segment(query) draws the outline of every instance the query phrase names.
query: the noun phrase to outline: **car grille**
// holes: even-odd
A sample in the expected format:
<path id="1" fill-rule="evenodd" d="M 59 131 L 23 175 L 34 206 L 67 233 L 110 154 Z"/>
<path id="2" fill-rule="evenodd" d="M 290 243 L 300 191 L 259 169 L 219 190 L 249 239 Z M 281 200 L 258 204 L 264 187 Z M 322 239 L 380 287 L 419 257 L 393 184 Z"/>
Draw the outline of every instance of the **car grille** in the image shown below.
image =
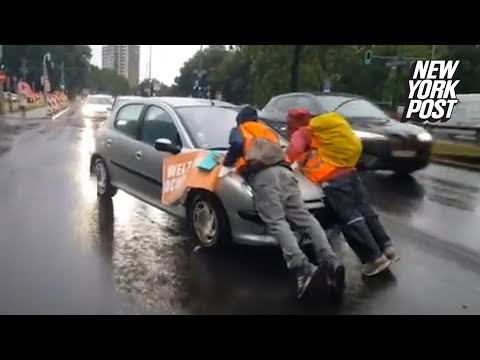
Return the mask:
<path id="1" fill-rule="evenodd" d="M 389 137 L 390 141 L 390 145 L 393 151 L 394 150 L 407 150 L 405 149 L 413 150 L 418 149 L 420 146 L 420 142 L 418 141 L 416 136 L 411 136 L 405 137 L 392 135 Z"/>

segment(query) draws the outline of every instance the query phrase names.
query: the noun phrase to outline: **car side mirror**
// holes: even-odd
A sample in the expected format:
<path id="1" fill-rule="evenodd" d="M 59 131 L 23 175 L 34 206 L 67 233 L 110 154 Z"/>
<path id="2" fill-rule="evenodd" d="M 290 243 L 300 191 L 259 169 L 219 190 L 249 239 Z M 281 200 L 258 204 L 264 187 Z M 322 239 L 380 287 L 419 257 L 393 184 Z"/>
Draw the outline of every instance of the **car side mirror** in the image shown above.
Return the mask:
<path id="1" fill-rule="evenodd" d="M 171 153 L 175 155 L 181 152 L 181 147 L 177 145 L 172 143 L 171 140 L 164 138 L 160 138 L 156 140 L 155 145 L 155 149 L 159 151 Z"/>
<path id="2" fill-rule="evenodd" d="M 112 111 L 112 106 L 108 106 L 110 107 L 107 107 L 107 111 Z"/>

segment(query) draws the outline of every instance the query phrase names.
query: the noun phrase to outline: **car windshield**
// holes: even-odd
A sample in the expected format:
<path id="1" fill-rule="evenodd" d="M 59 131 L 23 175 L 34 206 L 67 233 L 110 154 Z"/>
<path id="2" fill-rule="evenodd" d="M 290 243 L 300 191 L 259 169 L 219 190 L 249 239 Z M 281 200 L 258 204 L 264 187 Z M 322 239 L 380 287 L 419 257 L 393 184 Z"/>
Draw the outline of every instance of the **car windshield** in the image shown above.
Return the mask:
<path id="1" fill-rule="evenodd" d="M 123 104 L 132 99 L 126 98 L 119 98 L 115 101 L 114 106 L 117 107 L 118 107 Z"/>
<path id="2" fill-rule="evenodd" d="M 86 102 L 86 104 L 103 105 L 111 105 L 112 103 L 112 98 L 104 96 L 100 97 L 100 96 L 96 97 L 87 97 Z"/>
<path id="3" fill-rule="evenodd" d="M 180 116 L 184 125 L 190 136 L 194 144 L 197 148 L 221 150 L 227 150 L 229 146 L 229 137 L 231 129 L 237 126 L 236 119 L 239 109 L 231 107 L 204 106 L 198 107 L 179 107 L 175 109 Z M 286 140 L 281 137 L 281 142 L 286 144 Z"/>
<path id="4" fill-rule="evenodd" d="M 321 106 L 327 111 L 334 111 L 339 105 L 340 107 L 335 111 L 346 117 L 354 117 L 375 118 L 384 120 L 389 117 L 385 112 L 367 100 L 360 98 L 356 98 L 341 96 L 319 96 L 318 99 Z"/>

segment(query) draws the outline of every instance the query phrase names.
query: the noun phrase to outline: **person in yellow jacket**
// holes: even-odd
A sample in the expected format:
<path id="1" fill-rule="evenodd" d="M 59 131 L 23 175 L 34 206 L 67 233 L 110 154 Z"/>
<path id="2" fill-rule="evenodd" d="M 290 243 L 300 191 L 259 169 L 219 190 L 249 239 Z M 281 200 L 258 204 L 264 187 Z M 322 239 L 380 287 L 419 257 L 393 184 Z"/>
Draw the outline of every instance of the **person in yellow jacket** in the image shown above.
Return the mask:
<path id="1" fill-rule="evenodd" d="M 253 190 L 254 200 L 258 214 L 264 223 L 268 232 L 278 243 L 282 250 L 287 267 L 295 275 L 297 282 L 297 295 L 300 299 L 310 285 L 320 285 L 324 283 L 323 279 L 325 274 L 328 282 L 336 293 L 332 294 L 341 298 L 344 288 L 345 274 L 344 268 L 333 251 L 324 230 L 305 205 L 295 176 L 280 145 L 278 134 L 266 125 L 257 121 L 257 111 L 253 108 L 248 106 L 241 109 L 237 116 L 237 126 L 231 130 L 229 141 L 230 147 L 223 160 L 223 165 L 229 167 L 235 167 L 237 173 L 243 177 Z M 317 265 L 311 263 L 300 247 L 297 239 L 291 229 L 290 224 L 309 237 L 314 247 Z"/>
<path id="2" fill-rule="evenodd" d="M 328 204 L 334 212 L 340 222 L 345 239 L 363 264 L 362 273 L 367 276 L 373 276 L 385 270 L 390 266 L 391 262 L 399 260 L 391 240 L 378 218 L 367 198 L 367 192 L 356 171 L 356 165 L 362 153 L 362 143 L 349 124 L 340 114 L 333 112 L 313 117 L 307 109 L 296 108 L 290 110 L 287 117 L 290 142 L 287 154 L 289 161 L 297 164 L 300 170 L 309 180 L 320 185 L 324 191 Z"/>

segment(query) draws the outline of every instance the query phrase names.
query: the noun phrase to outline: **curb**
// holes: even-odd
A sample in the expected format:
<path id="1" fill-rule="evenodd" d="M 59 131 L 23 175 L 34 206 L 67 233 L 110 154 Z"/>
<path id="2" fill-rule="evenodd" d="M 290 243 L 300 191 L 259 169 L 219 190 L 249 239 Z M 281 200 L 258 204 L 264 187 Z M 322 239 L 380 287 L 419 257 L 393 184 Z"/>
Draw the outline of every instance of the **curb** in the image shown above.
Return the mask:
<path id="1" fill-rule="evenodd" d="M 472 171 L 480 172 L 480 165 L 476 165 L 450 160 L 434 158 L 429 159 L 432 163 L 436 163 L 444 165 L 447 165 Z"/>

